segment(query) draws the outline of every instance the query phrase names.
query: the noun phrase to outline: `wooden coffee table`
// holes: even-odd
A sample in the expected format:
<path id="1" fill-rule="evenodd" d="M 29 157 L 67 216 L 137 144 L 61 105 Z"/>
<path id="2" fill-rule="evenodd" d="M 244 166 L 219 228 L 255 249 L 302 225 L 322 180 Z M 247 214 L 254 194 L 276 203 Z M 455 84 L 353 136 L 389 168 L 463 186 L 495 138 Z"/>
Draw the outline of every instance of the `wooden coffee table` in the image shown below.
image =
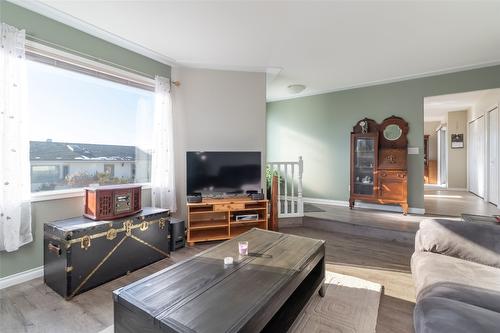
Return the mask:
<path id="1" fill-rule="evenodd" d="M 324 241 L 258 229 L 253 229 L 241 235 L 218 245 L 193 257 L 122 288 L 114 291 L 114 312 L 115 332 L 214 332 L 286 332 L 311 296 L 317 291 L 324 297 L 325 255 Z M 241 239 L 249 242 L 249 256 L 238 257 L 238 243 Z M 231 256 L 237 261 L 232 265 L 224 266 L 223 257 Z"/>

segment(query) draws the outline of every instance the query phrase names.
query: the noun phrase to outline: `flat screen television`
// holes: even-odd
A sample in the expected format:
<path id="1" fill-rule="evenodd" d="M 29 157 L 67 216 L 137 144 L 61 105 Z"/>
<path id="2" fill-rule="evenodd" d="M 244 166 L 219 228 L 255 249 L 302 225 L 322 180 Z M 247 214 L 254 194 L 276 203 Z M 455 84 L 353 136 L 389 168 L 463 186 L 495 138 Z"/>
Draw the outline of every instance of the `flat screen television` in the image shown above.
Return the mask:
<path id="1" fill-rule="evenodd" d="M 235 196 L 244 195 L 251 191 L 260 191 L 261 187 L 261 152 L 225 151 L 217 151 L 203 152 L 187 152 L 187 194 L 192 195 L 200 192 L 204 197 L 225 196 Z"/>

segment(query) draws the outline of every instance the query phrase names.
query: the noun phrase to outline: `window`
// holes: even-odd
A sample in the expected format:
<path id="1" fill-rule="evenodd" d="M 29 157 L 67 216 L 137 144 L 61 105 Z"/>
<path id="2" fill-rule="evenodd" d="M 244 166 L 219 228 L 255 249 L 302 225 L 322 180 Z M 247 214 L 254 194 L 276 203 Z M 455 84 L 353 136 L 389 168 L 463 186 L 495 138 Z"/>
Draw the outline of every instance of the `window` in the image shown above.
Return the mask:
<path id="1" fill-rule="evenodd" d="M 69 174 L 69 165 L 64 165 L 63 168 L 63 178 L 66 178 Z"/>
<path id="2" fill-rule="evenodd" d="M 150 183 L 150 176 L 154 99 L 152 89 L 145 89 L 112 80 L 102 78 L 28 59 L 27 63 L 28 85 L 28 110 L 30 118 L 30 140 L 31 186 L 32 192 L 79 188 L 93 184 Z"/>
<path id="3" fill-rule="evenodd" d="M 60 177 L 60 173 L 59 166 L 55 165 L 32 165 L 31 168 L 32 182 L 41 183 L 50 183 L 59 181 Z"/>
<path id="4" fill-rule="evenodd" d="M 104 173 L 109 176 L 112 177 L 114 177 L 114 165 L 112 164 L 105 164 L 104 167 Z M 131 177 L 133 174 L 132 169 L 132 167 L 130 171 Z"/>

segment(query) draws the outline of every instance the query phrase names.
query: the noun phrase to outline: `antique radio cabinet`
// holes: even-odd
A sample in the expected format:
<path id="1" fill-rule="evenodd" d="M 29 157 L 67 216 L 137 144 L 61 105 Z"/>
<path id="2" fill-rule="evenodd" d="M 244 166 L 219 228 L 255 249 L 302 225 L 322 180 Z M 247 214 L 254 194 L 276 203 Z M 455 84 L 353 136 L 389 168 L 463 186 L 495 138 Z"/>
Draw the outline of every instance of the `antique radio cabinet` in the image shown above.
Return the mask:
<path id="1" fill-rule="evenodd" d="M 78 294 L 169 256 L 170 251 L 169 218 L 169 210 L 146 207 L 142 212 L 129 217 L 107 221 L 94 221 L 81 217 L 46 223 L 44 225 L 44 282 L 55 291 L 62 296 L 69 299 Z"/>
<path id="2" fill-rule="evenodd" d="M 141 211 L 141 185 L 113 185 L 109 186 L 90 187 L 85 188 L 85 207 L 84 216 L 94 220 L 113 219 L 133 215 Z"/>

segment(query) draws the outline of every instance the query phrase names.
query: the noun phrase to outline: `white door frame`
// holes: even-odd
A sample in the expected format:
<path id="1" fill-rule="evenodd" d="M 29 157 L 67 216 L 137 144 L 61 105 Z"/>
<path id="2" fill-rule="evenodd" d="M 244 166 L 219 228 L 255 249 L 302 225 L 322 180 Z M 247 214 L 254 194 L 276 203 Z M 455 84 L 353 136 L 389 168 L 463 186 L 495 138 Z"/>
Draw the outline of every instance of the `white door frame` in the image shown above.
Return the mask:
<path id="1" fill-rule="evenodd" d="M 446 189 L 448 186 L 448 182 L 447 178 L 448 167 L 447 162 L 448 158 L 447 133 L 447 127 L 441 125 L 436 132 L 438 144 L 437 161 L 438 180 L 437 181 L 438 185 L 445 185 Z M 442 170 L 443 158 L 443 151 L 444 153 L 444 163 L 446 168 L 445 173 L 446 173 L 446 177 L 443 177 Z M 441 133 L 444 132 L 444 135 Z"/>
<path id="2" fill-rule="evenodd" d="M 472 193 L 472 192 L 471 169 L 472 145 L 471 145 L 473 138 L 471 127 L 473 120 L 471 120 L 467 122 L 467 174 L 467 191 Z"/>
<path id="3" fill-rule="evenodd" d="M 498 130 L 500 127 L 500 112 L 498 104 L 487 109 L 485 113 L 486 117 L 485 132 L 486 130 L 486 169 L 485 194 L 484 201 L 491 202 L 489 196 L 490 192 L 491 185 L 490 164 L 491 159 L 490 152 L 490 125 L 491 120 L 490 117 L 490 113 L 497 110 L 497 154 L 496 158 L 497 168 L 497 183 L 500 182 L 500 168 L 498 164 L 499 159 L 500 155 L 500 146 L 499 148 L 500 140 L 499 141 L 500 134 Z M 497 184 L 497 201 L 492 203 L 499 206 L 500 196 L 499 184 Z"/>
<path id="4" fill-rule="evenodd" d="M 472 193 L 471 188 L 471 182 L 470 178 L 471 172 L 470 164 L 471 158 L 471 151 L 472 153 L 471 146 L 472 137 L 470 129 L 471 125 L 471 124 L 473 120 L 468 120 L 467 123 L 466 134 L 467 132 L 467 152 L 466 157 L 467 155 L 467 173 L 466 171 L 467 179 L 467 191 Z"/>

